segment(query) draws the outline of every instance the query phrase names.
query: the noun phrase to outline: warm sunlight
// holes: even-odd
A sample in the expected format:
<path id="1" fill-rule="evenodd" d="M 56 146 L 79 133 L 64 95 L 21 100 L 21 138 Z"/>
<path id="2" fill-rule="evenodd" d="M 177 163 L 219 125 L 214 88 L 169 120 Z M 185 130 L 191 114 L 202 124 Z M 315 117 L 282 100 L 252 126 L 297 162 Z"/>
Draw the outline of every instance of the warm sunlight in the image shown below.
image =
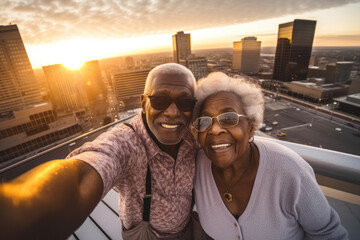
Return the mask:
<path id="1" fill-rule="evenodd" d="M 40 45 L 34 46 L 35 45 L 26 46 L 30 60 L 34 68 L 37 68 L 46 65 L 59 64 L 63 64 L 69 68 L 74 69 L 81 67 L 82 63 L 92 60 L 128 54 L 135 54 L 156 51 L 165 51 L 171 49 L 172 45 L 171 34 L 163 34 L 161 35 L 157 35 L 123 39 L 94 40 L 90 39 L 82 40 L 72 40 L 64 41 L 53 44 Z"/>
<path id="2" fill-rule="evenodd" d="M 72 34 L 73 40 L 60 41 L 65 38 L 50 38 L 38 45 L 35 42 L 36 38 L 27 40 L 28 36 L 25 35 L 24 40 L 29 57 L 33 67 L 38 68 L 45 65 L 56 64 L 61 63 L 73 68 L 82 62 L 97 59 L 101 59 L 130 54 L 139 54 L 143 53 L 172 51 L 172 43 L 171 36 L 178 31 L 183 31 L 191 34 L 192 50 L 211 48 L 232 48 L 233 41 L 238 41 L 247 36 L 256 36 L 261 43 L 261 47 L 268 46 L 275 46 L 277 33 L 279 24 L 292 21 L 295 19 L 312 19 L 317 21 L 314 46 L 359 46 L 359 31 L 358 24 L 353 24 L 358 22 L 359 3 L 356 4 L 345 4 L 338 7 L 324 8 L 326 9 L 318 8 L 311 11 L 301 11 L 297 14 L 293 12 L 284 11 L 281 15 L 264 16 L 264 18 L 253 18 L 249 18 L 249 22 L 240 22 L 232 21 L 227 24 L 216 24 L 212 27 L 203 27 L 197 28 L 191 25 L 174 23 L 176 27 L 164 28 L 172 23 L 161 24 L 158 26 L 150 26 L 154 29 L 150 33 L 161 33 L 157 35 L 144 36 L 150 32 L 139 28 L 137 34 L 133 33 L 126 34 L 116 33 L 117 27 L 110 24 L 108 29 L 104 27 L 102 34 L 91 35 L 91 29 L 83 29 L 84 32 L 90 31 L 86 39 L 81 39 L 85 36 L 81 34 Z M 207 22 L 206 18 L 198 18 L 199 22 L 203 21 Z M 147 24 L 139 24 L 147 29 Z M 36 30 L 31 28 L 27 30 L 31 32 Z M 27 29 L 26 25 L 20 27 Z M 338 16 L 337 19 L 330 16 Z M 129 21 L 135 20 L 129 17 Z M 128 36 L 140 36 L 130 38 Z M 78 62 L 74 65 L 72 62 Z"/>
<path id="3" fill-rule="evenodd" d="M 83 61 L 78 61 L 75 59 L 70 59 L 72 60 L 67 60 L 67 62 L 62 63 L 68 68 L 72 70 L 74 70 L 78 69 L 83 65 Z"/>
<path id="4" fill-rule="evenodd" d="M 53 59 L 59 61 L 54 63 L 58 63 L 63 64 L 67 67 L 71 69 L 77 69 L 81 67 L 81 66 L 84 62 L 92 59 L 92 54 L 90 54 L 91 50 L 93 49 L 92 44 L 90 41 L 86 40 L 71 40 L 62 42 L 56 44 L 57 46 L 55 50 L 56 51 L 54 55 L 55 59 Z"/>
<path id="5" fill-rule="evenodd" d="M 94 41 L 88 40 L 67 40 L 69 41 L 64 41 L 53 44 L 50 44 L 27 47 L 29 54 L 29 56 L 34 68 L 44 66 L 43 62 L 48 63 L 45 65 L 59 64 L 63 64 L 67 67 L 71 69 L 76 69 L 80 68 L 83 63 L 94 59 L 98 59 L 98 56 L 96 54 L 100 51 L 96 51 L 101 47 L 95 47 Z M 32 52 L 36 52 L 37 60 L 33 62 L 31 58 Z"/>

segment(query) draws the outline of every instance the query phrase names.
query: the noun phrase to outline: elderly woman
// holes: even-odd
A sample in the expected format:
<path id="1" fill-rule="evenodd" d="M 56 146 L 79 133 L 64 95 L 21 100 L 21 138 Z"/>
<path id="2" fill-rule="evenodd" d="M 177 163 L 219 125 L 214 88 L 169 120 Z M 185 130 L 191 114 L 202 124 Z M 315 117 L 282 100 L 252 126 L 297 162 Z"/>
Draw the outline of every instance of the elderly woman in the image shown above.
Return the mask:
<path id="1" fill-rule="evenodd" d="M 302 239 L 306 237 L 312 239 L 348 239 L 347 232 L 340 223 L 337 213 L 329 206 L 316 181 L 313 170 L 299 155 L 282 145 L 262 139 L 254 139 L 254 132 L 259 128 L 263 119 L 264 103 L 261 89 L 245 78 L 232 78 L 222 73 L 212 73 L 206 78 L 199 81 L 196 96 L 198 100 L 194 111 L 195 119 L 193 126 L 202 148 L 197 157 L 197 166 L 195 184 L 195 200 L 201 224 L 207 234 L 215 239 Z"/>

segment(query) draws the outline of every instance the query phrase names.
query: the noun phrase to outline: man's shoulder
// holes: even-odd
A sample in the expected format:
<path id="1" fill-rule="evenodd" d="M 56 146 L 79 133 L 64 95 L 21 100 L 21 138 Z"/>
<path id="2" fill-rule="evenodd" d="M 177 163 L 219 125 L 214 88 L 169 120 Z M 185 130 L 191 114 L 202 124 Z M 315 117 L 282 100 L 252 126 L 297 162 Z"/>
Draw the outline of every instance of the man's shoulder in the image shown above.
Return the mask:
<path id="1" fill-rule="evenodd" d="M 123 142 L 124 141 L 129 141 L 133 138 L 137 136 L 137 133 L 130 127 L 125 124 L 122 123 L 109 130 L 100 136 L 102 140 L 107 138 L 113 140 L 115 140 L 112 138 L 114 138 L 119 141 Z"/>
<path id="2" fill-rule="evenodd" d="M 131 121 L 130 123 L 121 123 L 110 129 L 104 134 L 104 137 L 108 137 L 112 135 L 114 135 L 118 138 L 123 140 L 127 140 L 136 137 L 136 138 L 140 138 L 142 130 L 143 129 L 141 117 L 139 119 L 139 115 L 136 115 Z"/>

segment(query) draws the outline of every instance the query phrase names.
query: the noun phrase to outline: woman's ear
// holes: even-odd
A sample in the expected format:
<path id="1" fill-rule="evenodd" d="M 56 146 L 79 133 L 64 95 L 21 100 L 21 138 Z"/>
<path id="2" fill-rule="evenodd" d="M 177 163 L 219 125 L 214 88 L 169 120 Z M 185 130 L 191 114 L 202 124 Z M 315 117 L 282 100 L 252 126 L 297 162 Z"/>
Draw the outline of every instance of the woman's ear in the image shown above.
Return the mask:
<path id="1" fill-rule="evenodd" d="M 248 132 L 250 137 L 253 137 L 255 133 L 255 128 L 253 124 L 254 123 L 253 120 L 249 120 Z"/>

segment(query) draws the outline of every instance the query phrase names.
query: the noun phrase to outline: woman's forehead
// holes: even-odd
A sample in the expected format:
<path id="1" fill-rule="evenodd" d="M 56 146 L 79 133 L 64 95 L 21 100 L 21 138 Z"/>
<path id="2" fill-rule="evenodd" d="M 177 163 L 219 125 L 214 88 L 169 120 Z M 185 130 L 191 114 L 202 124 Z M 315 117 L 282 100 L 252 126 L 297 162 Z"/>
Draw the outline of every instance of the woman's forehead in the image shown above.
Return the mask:
<path id="1" fill-rule="evenodd" d="M 231 108 L 234 111 L 239 112 L 243 112 L 243 105 L 241 100 L 239 96 L 236 94 L 232 92 L 226 92 L 222 91 L 211 95 L 207 98 L 205 100 L 201 109 L 201 112 L 212 110 L 210 111 L 220 111 L 218 112 L 229 110 L 230 112 Z"/>

